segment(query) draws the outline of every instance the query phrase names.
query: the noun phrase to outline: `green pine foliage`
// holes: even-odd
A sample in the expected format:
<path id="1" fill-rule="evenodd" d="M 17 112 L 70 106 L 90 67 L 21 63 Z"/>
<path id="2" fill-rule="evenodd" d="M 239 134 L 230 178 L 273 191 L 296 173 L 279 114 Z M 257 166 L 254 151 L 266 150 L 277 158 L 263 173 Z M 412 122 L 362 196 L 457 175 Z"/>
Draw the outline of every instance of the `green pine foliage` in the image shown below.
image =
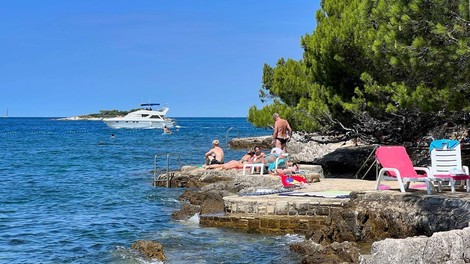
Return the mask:
<path id="1" fill-rule="evenodd" d="M 249 109 L 248 120 L 257 126 L 268 126 L 273 124 L 271 116 L 275 111 L 289 121 L 295 130 L 318 131 L 328 128 L 338 122 L 347 126 L 351 126 L 360 121 L 359 117 L 365 113 L 378 120 L 383 120 L 396 113 L 404 113 L 408 110 L 418 111 L 424 115 L 440 112 L 470 111 L 470 31 L 469 2 L 465 0 L 350 0 L 323 0 L 316 14 L 317 27 L 314 32 L 301 37 L 301 45 L 304 50 L 303 59 L 299 61 L 281 58 L 274 67 L 264 64 L 262 86 L 260 93 L 260 100 L 269 104 L 259 109 L 254 106 Z"/>

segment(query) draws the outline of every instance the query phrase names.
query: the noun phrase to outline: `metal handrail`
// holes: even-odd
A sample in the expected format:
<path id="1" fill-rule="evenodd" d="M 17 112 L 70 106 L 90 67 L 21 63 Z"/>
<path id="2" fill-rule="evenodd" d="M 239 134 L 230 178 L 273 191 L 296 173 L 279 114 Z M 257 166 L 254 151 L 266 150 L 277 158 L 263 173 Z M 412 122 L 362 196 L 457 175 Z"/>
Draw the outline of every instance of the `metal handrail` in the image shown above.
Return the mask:
<path id="1" fill-rule="evenodd" d="M 355 176 L 356 180 L 357 179 L 359 174 L 365 166 L 366 166 L 370 159 L 372 157 L 376 150 L 379 146 L 380 145 L 375 145 L 373 149 L 367 158 L 356 173 Z M 375 158 L 373 158 L 373 164 L 371 165 L 370 166 L 366 172 L 363 176 L 362 179 L 364 179 L 367 174 L 375 163 Z"/>
<path id="2" fill-rule="evenodd" d="M 153 170 L 154 176 L 154 184 L 159 181 L 163 181 L 159 179 L 160 175 L 157 175 L 157 162 L 160 156 L 161 157 L 166 157 L 166 174 L 165 172 L 166 178 L 166 187 L 170 187 L 170 156 L 177 156 L 178 160 L 179 167 L 181 170 L 182 165 L 181 164 L 181 158 L 180 154 L 176 153 L 165 153 L 161 154 L 156 154 L 154 157 L 154 166 Z"/>
<path id="3" fill-rule="evenodd" d="M 237 137 L 240 137 L 240 133 L 238 129 L 235 127 L 231 127 L 227 130 L 226 135 L 226 144 L 228 147 L 228 140 L 229 132 L 233 129 L 235 129 L 238 133 L 237 132 Z"/>

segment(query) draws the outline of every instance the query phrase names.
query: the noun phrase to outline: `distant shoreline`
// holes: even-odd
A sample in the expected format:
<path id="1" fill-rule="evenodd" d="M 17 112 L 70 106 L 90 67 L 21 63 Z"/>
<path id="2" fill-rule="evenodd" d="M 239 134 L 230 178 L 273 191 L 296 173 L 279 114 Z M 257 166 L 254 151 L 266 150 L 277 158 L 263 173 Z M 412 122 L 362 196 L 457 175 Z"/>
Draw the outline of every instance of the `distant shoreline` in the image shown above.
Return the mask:
<path id="1" fill-rule="evenodd" d="M 98 120 L 100 121 L 105 118 L 97 117 L 96 117 L 78 116 L 71 116 L 73 117 L 68 117 L 56 118 L 59 120 Z M 213 118 L 244 118 L 246 119 L 248 117 L 170 117 L 173 118 L 202 118 L 206 119 Z M 108 118 L 107 116 L 106 118 Z"/>
<path id="2" fill-rule="evenodd" d="M 66 120 L 70 121 L 79 120 L 101 120 L 109 117 L 96 117 L 76 116 L 65 117 L 57 116 L 8 116 L 10 117 L 4 119 L 17 118 L 47 118 L 59 120 Z M 187 116 L 180 116 L 178 117 L 169 117 L 172 118 L 194 118 L 207 119 L 211 119 L 228 118 L 226 119 L 232 118 L 237 119 L 241 118 L 245 119 L 248 117 L 207 117 Z M 4 117 L 0 117 L 2 120 L 3 118 Z"/>
<path id="3" fill-rule="evenodd" d="M 104 118 L 90 117 L 74 116 L 70 117 L 66 117 L 56 119 L 58 120 L 66 120 L 68 121 L 83 120 L 100 121 Z"/>

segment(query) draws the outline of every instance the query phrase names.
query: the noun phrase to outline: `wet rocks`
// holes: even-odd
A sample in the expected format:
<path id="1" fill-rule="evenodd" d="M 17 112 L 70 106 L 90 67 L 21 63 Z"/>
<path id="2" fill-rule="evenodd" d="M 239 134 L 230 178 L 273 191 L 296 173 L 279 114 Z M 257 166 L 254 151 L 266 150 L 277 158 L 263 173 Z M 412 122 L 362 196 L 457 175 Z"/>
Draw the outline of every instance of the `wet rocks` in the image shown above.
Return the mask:
<path id="1" fill-rule="evenodd" d="M 157 259 L 155 260 L 165 261 L 166 258 L 163 251 L 163 247 L 160 243 L 153 241 L 143 240 L 139 240 L 132 244 L 131 248 L 138 251 L 141 254 L 147 258 L 153 260 Z"/>
<path id="2" fill-rule="evenodd" d="M 196 214 L 200 212 L 200 206 L 187 203 L 183 203 L 180 208 L 179 210 L 173 212 L 172 214 L 172 218 L 176 220 L 185 220 L 190 218 Z"/>
<path id="3" fill-rule="evenodd" d="M 173 213 L 172 216 L 176 219 L 188 219 L 196 213 L 205 214 L 224 213 L 224 202 L 223 197 L 251 191 L 255 188 L 262 187 L 266 188 L 277 189 L 282 187 L 279 177 L 275 177 L 267 175 L 250 175 L 242 176 L 240 170 L 206 170 L 201 168 L 191 167 L 186 167 L 180 171 L 173 172 L 171 180 L 174 186 L 188 187 L 188 183 L 192 183 L 192 186 L 201 186 L 197 189 L 188 189 L 180 196 L 180 200 L 189 203 L 182 206 L 180 210 Z"/>

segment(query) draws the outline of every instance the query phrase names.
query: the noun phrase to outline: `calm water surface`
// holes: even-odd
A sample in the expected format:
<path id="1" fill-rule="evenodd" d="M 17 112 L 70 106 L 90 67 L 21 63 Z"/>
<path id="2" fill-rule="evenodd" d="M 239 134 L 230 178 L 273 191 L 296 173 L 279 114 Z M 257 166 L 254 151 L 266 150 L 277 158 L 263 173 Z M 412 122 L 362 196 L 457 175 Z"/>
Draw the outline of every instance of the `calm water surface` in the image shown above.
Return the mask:
<path id="1" fill-rule="evenodd" d="M 210 148 L 212 139 L 219 139 L 226 150 L 226 160 L 237 159 L 244 151 L 226 149 L 226 139 L 271 134 L 270 130 L 256 129 L 243 118 L 177 118 L 178 129 L 171 135 L 162 134 L 162 130 L 112 130 L 99 121 L 62 121 L 49 118 L 1 118 L 0 123 L 0 208 L 0 263 L 148 263 L 129 250 L 132 243 L 139 239 L 156 240 L 163 244 L 168 263 L 295 263 L 299 261 L 296 255 L 289 252 L 289 243 L 301 240 L 299 236 L 267 236 L 247 234 L 235 230 L 199 227 L 197 216 L 187 221 L 176 221 L 171 219 L 171 213 L 179 208 L 178 196 L 185 190 L 152 187 L 152 173 L 154 155 L 174 152 L 173 158 L 179 156 L 183 165 L 199 165 L 203 163 L 203 154 Z M 178 164 L 172 161 L 173 167 Z"/>

